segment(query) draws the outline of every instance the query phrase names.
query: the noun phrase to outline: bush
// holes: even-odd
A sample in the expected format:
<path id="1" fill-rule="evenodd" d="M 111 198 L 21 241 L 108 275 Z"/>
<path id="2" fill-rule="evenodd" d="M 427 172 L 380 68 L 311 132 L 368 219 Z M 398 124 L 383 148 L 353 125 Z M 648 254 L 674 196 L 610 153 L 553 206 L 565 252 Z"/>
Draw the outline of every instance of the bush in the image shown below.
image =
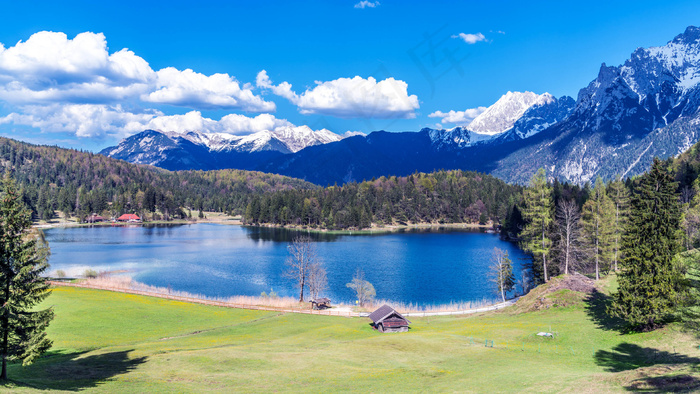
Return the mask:
<path id="1" fill-rule="evenodd" d="M 59 278 L 65 278 L 66 276 L 66 275 L 65 271 L 61 270 L 57 270 L 56 273 L 56 277 Z"/>
<path id="2" fill-rule="evenodd" d="M 87 269 L 83 272 L 83 276 L 86 278 L 88 278 L 93 279 L 98 277 L 98 272 L 92 269 Z"/>

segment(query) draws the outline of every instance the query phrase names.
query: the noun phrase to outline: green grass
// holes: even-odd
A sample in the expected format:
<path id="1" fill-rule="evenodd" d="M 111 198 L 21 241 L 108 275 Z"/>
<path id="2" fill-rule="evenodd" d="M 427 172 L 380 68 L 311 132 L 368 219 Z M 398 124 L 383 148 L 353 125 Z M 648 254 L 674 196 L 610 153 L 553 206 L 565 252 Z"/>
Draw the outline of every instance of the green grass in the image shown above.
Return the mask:
<path id="1" fill-rule="evenodd" d="M 692 390 L 700 387 L 699 375 L 695 368 L 700 362 L 699 342 L 673 325 L 650 333 L 623 335 L 617 330 L 619 322 L 606 318 L 602 312 L 608 299 L 602 294 L 568 306 L 523 313 L 511 309 L 474 316 L 413 318 L 410 333 L 381 334 L 371 329 L 367 318 L 345 318 L 219 308 L 119 293 L 73 288 L 57 288 L 45 303 L 54 306 L 57 315 L 48 332 L 55 345 L 48 355 L 27 368 L 12 364 L 8 372 L 12 382 L 4 388 L 14 392 L 49 390 L 112 392 L 171 392 L 232 391 L 255 392 L 286 391 L 377 391 L 576 392 L 623 391 L 629 389 L 665 390 L 674 389 Z M 556 332 L 554 340 L 535 336 L 538 331 Z M 486 339 L 494 341 L 494 348 L 483 346 Z M 564 292 L 561 297 L 572 298 Z"/>

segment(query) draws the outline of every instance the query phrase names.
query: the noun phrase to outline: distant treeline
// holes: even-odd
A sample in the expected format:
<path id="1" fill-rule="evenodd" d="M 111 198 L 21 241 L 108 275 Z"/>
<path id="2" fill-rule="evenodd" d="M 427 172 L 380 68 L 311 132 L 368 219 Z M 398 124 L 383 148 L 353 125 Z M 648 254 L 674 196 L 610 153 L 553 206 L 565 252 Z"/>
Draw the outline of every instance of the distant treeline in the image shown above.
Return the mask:
<path id="1" fill-rule="evenodd" d="M 318 187 L 302 180 L 264 173 L 238 170 L 200 171 L 186 171 L 172 172 L 145 165 L 137 165 L 87 152 L 48 146 L 39 146 L 0 137 L 0 170 L 10 169 L 22 192 L 25 201 L 38 219 L 50 219 L 56 210 L 82 218 L 94 213 L 105 215 L 119 215 L 123 213 L 159 213 L 152 216 L 165 219 L 188 216 L 190 209 L 242 214 L 253 197 L 264 193 L 291 189 L 300 190 L 313 189 Z"/>
<path id="2" fill-rule="evenodd" d="M 289 190 L 267 193 L 251 200 L 245 211 L 245 221 L 250 224 L 299 225 L 315 228 L 338 229 L 361 229 L 376 225 L 416 223 L 485 223 L 490 220 L 500 224 L 521 199 L 522 186 L 510 185 L 495 177 L 474 172 L 456 170 L 435 172 L 430 174 L 418 173 L 403 177 L 383 177 L 360 183 L 350 183 L 340 186 L 302 190 Z"/>

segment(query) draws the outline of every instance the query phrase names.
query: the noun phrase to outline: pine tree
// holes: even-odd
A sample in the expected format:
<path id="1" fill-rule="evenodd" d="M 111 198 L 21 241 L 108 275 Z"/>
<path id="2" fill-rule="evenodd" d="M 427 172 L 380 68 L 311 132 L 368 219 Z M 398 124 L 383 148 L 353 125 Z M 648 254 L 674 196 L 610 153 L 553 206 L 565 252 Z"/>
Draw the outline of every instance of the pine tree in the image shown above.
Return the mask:
<path id="1" fill-rule="evenodd" d="M 662 161 L 655 159 L 650 172 L 643 176 L 638 189 L 631 199 L 631 210 L 626 231 L 622 239 L 621 252 L 623 256 L 620 262 L 619 288 L 615 296 L 611 312 L 615 315 L 625 319 L 632 328 L 638 330 L 650 330 L 660 325 L 667 316 L 672 313 L 678 301 L 677 291 L 683 278 L 679 268 L 673 264 L 673 259 L 680 249 L 678 229 L 680 224 L 680 206 L 679 197 L 675 194 L 676 185 L 671 176 L 663 167 Z"/>
<path id="2" fill-rule="evenodd" d="M 553 212 L 552 189 L 548 184 L 546 178 L 545 170 L 541 167 L 533 176 L 530 181 L 530 185 L 524 190 L 524 207 L 522 211 L 526 224 L 521 234 L 523 249 L 532 254 L 534 260 L 540 260 L 544 282 L 548 282 L 548 269 L 547 260 L 549 256 L 552 242 L 550 236 L 550 228 L 553 220 L 552 216 Z"/>
<path id="3" fill-rule="evenodd" d="M 46 336 L 45 330 L 53 317 L 52 309 L 38 310 L 33 308 L 50 294 L 49 285 L 41 275 L 48 269 L 48 248 L 40 234 L 31 234 L 27 231 L 31 228 L 31 213 L 22 201 L 13 181 L 6 172 L 0 192 L 0 354 L 2 361 L 1 380 L 7 380 L 7 361 L 22 361 L 24 365 L 32 363 L 36 358 L 49 349 L 52 343 Z"/>
<path id="4" fill-rule="evenodd" d="M 595 270 L 596 280 L 600 279 L 600 266 L 602 262 L 608 261 L 612 260 L 614 214 L 614 208 L 606 193 L 604 183 L 602 179 L 598 177 L 589 199 L 583 206 L 582 219 L 584 232 L 595 262 Z"/>
<path id="5" fill-rule="evenodd" d="M 611 270 L 618 271 L 618 262 L 620 258 L 620 254 L 619 254 L 621 239 L 629 213 L 629 190 L 618 174 L 615 179 L 615 180 L 610 183 L 608 193 L 614 207 L 614 218 L 612 240 L 613 244 L 612 249 L 613 255 L 611 265 Z"/>

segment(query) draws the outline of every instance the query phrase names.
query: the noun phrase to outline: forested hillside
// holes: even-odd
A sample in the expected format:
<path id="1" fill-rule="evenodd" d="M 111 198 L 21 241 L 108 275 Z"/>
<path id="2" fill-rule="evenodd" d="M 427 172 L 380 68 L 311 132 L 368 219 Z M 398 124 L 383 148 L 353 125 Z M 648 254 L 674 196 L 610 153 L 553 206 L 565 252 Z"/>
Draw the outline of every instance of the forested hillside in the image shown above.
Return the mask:
<path id="1" fill-rule="evenodd" d="M 92 213 L 111 215 L 136 212 L 158 212 L 165 218 L 186 216 L 186 209 L 205 210 L 241 214 L 253 196 L 266 192 L 294 189 L 301 190 L 318 188 L 313 184 L 297 179 L 257 172 L 236 170 L 172 172 L 149 166 L 132 164 L 92 153 L 47 146 L 39 146 L 0 137 L 0 168 L 3 172 L 9 168 L 21 189 L 26 203 L 31 207 L 37 218 L 50 219 L 56 209 L 83 218 Z"/>
<path id="2" fill-rule="evenodd" d="M 478 173 L 457 170 L 453 171 L 440 171 L 428 174 L 418 173 L 404 177 L 384 177 L 360 183 L 349 183 L 342 186 L 333 186 L 322 189 L 302 190 L 289 190 L 265 194 L 258 199 L 252 199 L 246 210 L 245 219 L 247 223 L 264 223 L 284 225 L 300 225 L 318 228 L 344 229 L 351 228 L 361 229 L 376 225 L 415 223 L 485 223 L 490 219 L 501 222 L 520 199 L 522 190 L 520 186 L 510 185 L 492 176 Z"/>

